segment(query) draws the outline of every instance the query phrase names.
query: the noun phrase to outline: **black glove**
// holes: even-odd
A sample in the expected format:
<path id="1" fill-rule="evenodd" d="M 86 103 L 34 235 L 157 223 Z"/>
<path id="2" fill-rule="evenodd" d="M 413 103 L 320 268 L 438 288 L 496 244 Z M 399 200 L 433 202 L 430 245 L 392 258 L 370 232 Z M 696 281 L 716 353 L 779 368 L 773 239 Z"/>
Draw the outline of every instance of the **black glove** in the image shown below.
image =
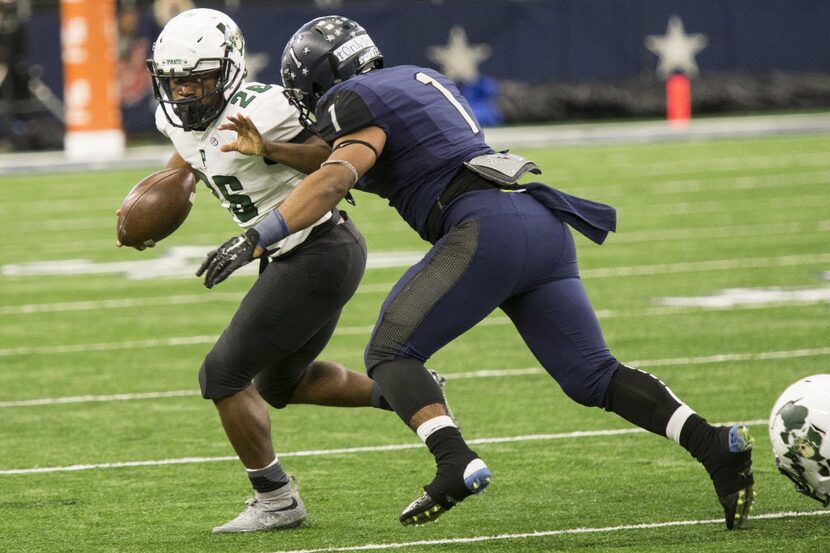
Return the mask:
<path id="1" fill-rule="evenodd" d="M 206 258 L 196 273 L 196 276 L 201 276 L 204 272 L 205 276 L 204 285 L 209 289 L 223 281 L 235 271 L 241 267 L 252 261 L 254 251 L 259 241 L 259 232 L 252 228 L 241 235 L 230 239 L 217 249 L 208 253 Z"/>

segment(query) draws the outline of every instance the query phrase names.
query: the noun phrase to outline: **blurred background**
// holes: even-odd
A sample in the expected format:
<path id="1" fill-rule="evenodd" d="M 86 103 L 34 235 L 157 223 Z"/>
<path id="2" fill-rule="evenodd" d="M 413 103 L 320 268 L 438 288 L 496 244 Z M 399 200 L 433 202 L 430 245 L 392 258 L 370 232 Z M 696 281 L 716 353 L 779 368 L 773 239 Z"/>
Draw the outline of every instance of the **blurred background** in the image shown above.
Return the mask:
<path id="1" fill-rule="evenodd" d="M 694 0 L 390 0 L 95 0 L 114 5 L 117 55 L 116 80 L 120 122 L 128 144 L 162 141 L 153 124 L 154 101 L 145 64 L 160 28 L 176 13 L 195 6 L 222 9 L 238 22 L 247 40 L 249 81 L 279 82 L 279 55 L 292 32 L 309 19 L 335 12 L 355 19 L 366 27 L 390 65 L 414 64 L 438 68 L 459 83 L 482 123 L 488 126 L 634 118 L 660 118 L 666 115 L 666 77 L 679 72 L 691 79 L 691 113 L 699 115 L 818 110 L 830 107 L 830 5 L 826 0 Z M 61 0 L 0 0 L 0 151 L 62 149 L 66 122 L 64 60 L 61 55 Z"/>

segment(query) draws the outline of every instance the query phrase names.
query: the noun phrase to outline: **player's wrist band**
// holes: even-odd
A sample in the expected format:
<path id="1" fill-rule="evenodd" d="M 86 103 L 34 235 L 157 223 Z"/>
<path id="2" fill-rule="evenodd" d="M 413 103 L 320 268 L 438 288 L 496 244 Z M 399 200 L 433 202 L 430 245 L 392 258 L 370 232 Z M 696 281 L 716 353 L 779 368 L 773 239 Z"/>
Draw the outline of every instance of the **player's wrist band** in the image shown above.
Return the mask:
<path id="1" fill-rule="evenodd" d="M 283 217 L 278 209 L 273 209 L 265 218 L 253 227 L 259 234 L 258 246 L 264 248 L 281 240 L 291 234 L 291 233 Z"/>

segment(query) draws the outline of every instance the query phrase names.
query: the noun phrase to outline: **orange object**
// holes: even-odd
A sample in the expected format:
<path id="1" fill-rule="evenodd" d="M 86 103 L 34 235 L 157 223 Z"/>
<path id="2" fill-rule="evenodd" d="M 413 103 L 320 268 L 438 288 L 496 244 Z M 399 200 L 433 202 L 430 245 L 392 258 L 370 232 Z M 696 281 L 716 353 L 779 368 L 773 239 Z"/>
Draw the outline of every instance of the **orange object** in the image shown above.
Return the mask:
<path id="1" fill-rule="evenodd" d="M 61 30 L 66 126 L 65 149 L 69 157 L 111 157 L 122 154 L 124 147 L 124 137 L 121 125 L 119 94 L 117 78 L 117 43 L 115 17 L 115 0 L 61 0 Z"/>
<path id="2" fill-rule="evenodd" d="M 674 74 L 666 80 L 666 102 L 667 118 L 670 124 L 677 126 L 687 126 L 691 117 L 691 87 L 689 78 L 685 75 L 681 74 Z"/>

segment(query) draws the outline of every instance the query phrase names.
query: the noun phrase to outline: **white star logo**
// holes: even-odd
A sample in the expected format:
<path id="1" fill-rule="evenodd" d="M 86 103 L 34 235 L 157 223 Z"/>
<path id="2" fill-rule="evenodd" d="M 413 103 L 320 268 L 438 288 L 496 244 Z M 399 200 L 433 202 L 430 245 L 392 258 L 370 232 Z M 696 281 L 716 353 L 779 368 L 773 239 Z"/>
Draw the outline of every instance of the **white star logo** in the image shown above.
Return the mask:
<path id="1" fill-rule="evenodd" d="M 304 47 L 302 51 L 304 55 L 308 55 L 309 54 L 311 50 L 310 47 L 306 46 L 307 47 Z"/>
<path id="2" fill-rule="evenodd" d="M 665 79 L 677 70 L 691 77 L 698 75 L 698 67 L 694 59 L 695 55 L 706 47 L 708 40 L 704 34 L 686 34 L 682 21 L 677 15 L 672 15 L 668 22 L 666 36 L 650 35 L 646 37 L 645 44 L 646 48 L 659 57 L 657 72 Z"/>
<path id="3" fill-rule="evenodd" d="M 304 76 L 307 76 L 309 73 L 309 69 L 305 67 L 303 67 L 302 72 Z"/>
<path id="4" fill-rule="evenodd" d="M 434 46 L 427 49 L 428 57 L 434 62 L 441 66 L 441 72 L 451 79 L 457 82 L 467 83 L 475 81 L 479 77 L 478 65 L 489 57 L 491 50 L 489 46 L 485 44 L 470 45 L 464 28 L 460 26 L 454 26 L 450 29 L 448 45 L 444 46 Z"/>
<path id="5" fill-rule="evenodd" d="M 325 37 L 326 41 L 329 42 L 333 42 L 335 38 L 333 35 L 329 34 L 328 33 Z"/>

